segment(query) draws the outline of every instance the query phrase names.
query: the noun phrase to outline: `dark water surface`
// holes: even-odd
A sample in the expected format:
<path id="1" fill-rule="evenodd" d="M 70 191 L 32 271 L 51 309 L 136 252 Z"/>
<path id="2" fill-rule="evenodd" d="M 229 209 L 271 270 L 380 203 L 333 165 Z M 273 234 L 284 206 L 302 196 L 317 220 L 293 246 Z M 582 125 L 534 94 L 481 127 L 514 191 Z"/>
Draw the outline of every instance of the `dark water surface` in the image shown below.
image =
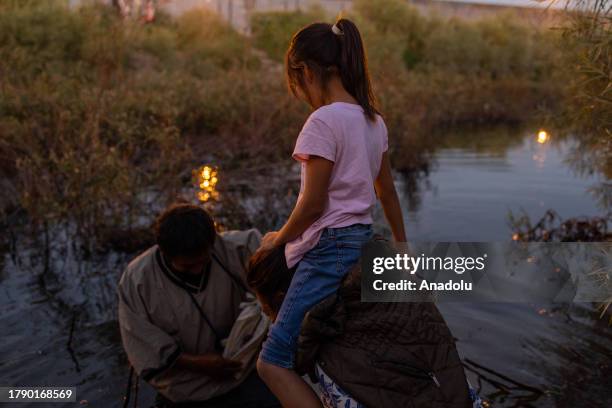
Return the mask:
<path id="1" fill-rule="evenodd" d="M 604 180 L 600 176 L 590 175 L 580 176 L 565 159 L 576 144 L 571 140 L 555 140 L 554 135 L 549 135 L 546 143 L 538 143 L 537 131 L 502 128 L 468 134 L 463 133 L 440 135 L 444 147 L 436 151 L 433 170 L 416 191 L 410 190 L 400 177 L 397 188 L 402 193 L 409 239 L 428 241 L 505 241 L 510 239 L 511 234 L 506 221 L 509 210 L 518 216 L 523 210 L 535 221 L 542 217 L 547 209 L 553 208 L 562 218 L 600 215 L 603 211 L 597 207 L 597 200 L 589 190 Z"/>
<path id="2" fill-rule="evenodd" d="M 61 243 L 61 235 L 53 235 L 54 255 L 46 261 L 27 238 L 16 237 L 15 244 L 0 259 L 0 386 L 77 386 L 77 405 L 101 407 L 120 406 L 128 374 L 115 321 L 115 285 L 129 256 L 113 254 L 77 262 L 69 247 Z M 507 212 L 523 210 L 534 219 L 541 217 L 546 209 L 553 208 L 563 217 L 601 214 L 597 201 L 587 190 L 600 180 L 595 176 L 579 176 L 563 160 L 572 146 L 572 141 L 556 141 L 554 135 L 545 143 L 538 143 L 535 132 L 503 129 L 471 134 L 445 135 L 441 142 L 445 146 L 437 150 L 432 171 L 419 185 L 417 191 L 410 191 L 401 175 L 397 180 L 405 211 L 408 233 L 411 239 L 435 241 L 504 241 L 510 239 L 511 232 L 507 224 Z M 606 321 L 599 319 L 591 305 L 480 304 L 452 303 L 439 305 L 458 341 L 458 347 L 471 368 L 469 379 L 495 407 L 527 406 L 540 407 L 612 407 L 612 331 Z M 141 384 L 139 406 L 146 407 L 151 403 L 153 394 L 148 386 Z M 47 404 L 20 404 L 15 406 L 43 407 Z"/>

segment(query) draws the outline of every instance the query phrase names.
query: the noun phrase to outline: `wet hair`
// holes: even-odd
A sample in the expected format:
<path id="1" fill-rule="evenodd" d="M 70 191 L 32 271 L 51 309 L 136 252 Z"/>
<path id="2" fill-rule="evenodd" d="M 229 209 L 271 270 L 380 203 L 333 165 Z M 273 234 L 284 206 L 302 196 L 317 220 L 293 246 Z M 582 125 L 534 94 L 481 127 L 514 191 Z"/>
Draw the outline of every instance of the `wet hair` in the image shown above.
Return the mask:
<path id="1" fill-rule="evenodd" d="M 260 300 L 264 303 L 275 313 L 277 313 L 282 303 L 282 298 L 288 289 L 295 270 L 295 268 L 288 268 L 285 256 L 285 246 L 283 245 L 266 250 L 257 251 L 249 260 L 247 272 L 247 282 L 250 288 L 256 293 Z"/>
<path id="2" fill-rule="evenodd" d="M 216 234 L 214 223 L 209 214 L 202 208 L 196 205 L 181 203 L 174 203 L 167 208 L 157 219 L 154 226 L 156 242 L 164 255 L 170 258 L 178 256 L 190 257 L 200 255 L 201 253 L 214 245 Z"/>
<path id="3" fill-rule="evenodd" d="M 293 36 L 285 57 L 285 68 L 287 84 L 293 95 L 297 97 L 299 94 L 298 90 L 305 91 L 304 72 L 305 65 L 317 76 L 325 90 L 328 82 L 333 74 L 338 74 L 346 91 L 352 95 L 363 109 L 367 119 L 374 121 L 378 112 L 367 65 L 367 59 L 361 36 L 355 24 L 347 19 L 341 18 L 335 23 L 335 27 L 327 23 L 313 23 L 301 29 Z"/>

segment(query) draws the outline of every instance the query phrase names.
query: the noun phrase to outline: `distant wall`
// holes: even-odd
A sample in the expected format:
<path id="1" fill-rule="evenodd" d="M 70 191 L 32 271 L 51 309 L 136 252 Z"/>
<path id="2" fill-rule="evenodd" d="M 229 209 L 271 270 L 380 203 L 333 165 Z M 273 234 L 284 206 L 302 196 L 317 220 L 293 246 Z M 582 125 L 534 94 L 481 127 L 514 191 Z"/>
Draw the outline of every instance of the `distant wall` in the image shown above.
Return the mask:
<path id="1" fill-rule="evenodd" d="M 520 18 L 531 22 L 535 24 L 542 24 L 549 25 L 559 20 L 564 11 L 558 9 L 535 6 L 539 3 L 533 1 L 535 7 L 522 7 L 510 6 L 502 4 L 489 4 L 452 1 L 428 0 L 408 0 L 409 3 L 425 14 L 435 13 L 443 17 L 454 17 L 466 19 L 478 19 L 506 12 L 513 12 Z"/>
<path id="2" fill-rule="evenodd" d="M 250 13 L 257 11 L 290 11 L 307 8 L 314 4 L 319 4 L 332 15 L 336 15 L 342 11 L 350 9 L 352 5 L 352 0 L 159 0 L 160 5 L 173 14 L 178 14 L 195 7 L 205 7 L 215 10 L 240 31 L 248 32 L 248 22 Z M 504 5 L 502 0 L 498 0 L 503 4 L 484 4 L 475 2 L 428 0 L 406 0 L 425 14 L 435 13 L 443 17 L 454 17 L 466 19 L 477 19 L 493 15 L 511 10 L 517 13 L 520 18 L 528 20 L 536 24 L 544 24 L 548 25 L 557 20 L 562 12 L 557 9 L 547 9 L 537 2 L 524 2 L 519 4 L 533 4 L 533 7 L 519 7 Z"/>

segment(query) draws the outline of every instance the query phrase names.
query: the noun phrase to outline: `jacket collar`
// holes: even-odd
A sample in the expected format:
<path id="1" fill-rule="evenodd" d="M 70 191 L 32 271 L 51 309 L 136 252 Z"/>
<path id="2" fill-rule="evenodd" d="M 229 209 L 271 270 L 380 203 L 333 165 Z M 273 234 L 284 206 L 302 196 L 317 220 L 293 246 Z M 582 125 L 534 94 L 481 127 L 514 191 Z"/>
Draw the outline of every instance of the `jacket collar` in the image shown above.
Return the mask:
<path id="1" fill-rule="evenodd" d="M 206 289 L 211 270 L 212 260 L 206 265 L 205 270 L 198 283 L 187 280 L 184 275 L 174 270 L 165 259 L 165 258 L 158 247 L 155 254 L 156 262 L 166 277 L 172 282 L 178 286 L 194 294 L 200 293 Z"/>

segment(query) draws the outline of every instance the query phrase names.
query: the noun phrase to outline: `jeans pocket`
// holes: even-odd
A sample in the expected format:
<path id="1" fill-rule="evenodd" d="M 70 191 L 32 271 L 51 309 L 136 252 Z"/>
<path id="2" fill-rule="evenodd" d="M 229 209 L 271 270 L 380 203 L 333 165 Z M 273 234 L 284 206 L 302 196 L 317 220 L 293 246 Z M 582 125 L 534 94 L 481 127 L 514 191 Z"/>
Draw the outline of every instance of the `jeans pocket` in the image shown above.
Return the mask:
<path id="1" fill-rule="evenodd" d="M 365 231 L 356 231 L 341 237 L 338 240 L 338 246 L 345 248 L 349 248 L 361 250 L 361 249 L 370 239 L 372 235 L 370 229 Z"/>
<path id="2" fill-rule="evenodd" d="M 341 277 L 344 277 L 354 265 L 358 263 L 360 258 L 361 254 L 362 245 L 353 241 L 349 243 L 344 243 L 344 245 L 339 245 L 338 250 L 338 272 Z"/>
<path id="3" fill-rule="evenodd" d="M 367 241 L 367 239 L 363 239 L 365 240 L 350 240 L 338 242 L 338 246 L 341 248 L 345 248 L 357 250 L 361 250 Z"/>

